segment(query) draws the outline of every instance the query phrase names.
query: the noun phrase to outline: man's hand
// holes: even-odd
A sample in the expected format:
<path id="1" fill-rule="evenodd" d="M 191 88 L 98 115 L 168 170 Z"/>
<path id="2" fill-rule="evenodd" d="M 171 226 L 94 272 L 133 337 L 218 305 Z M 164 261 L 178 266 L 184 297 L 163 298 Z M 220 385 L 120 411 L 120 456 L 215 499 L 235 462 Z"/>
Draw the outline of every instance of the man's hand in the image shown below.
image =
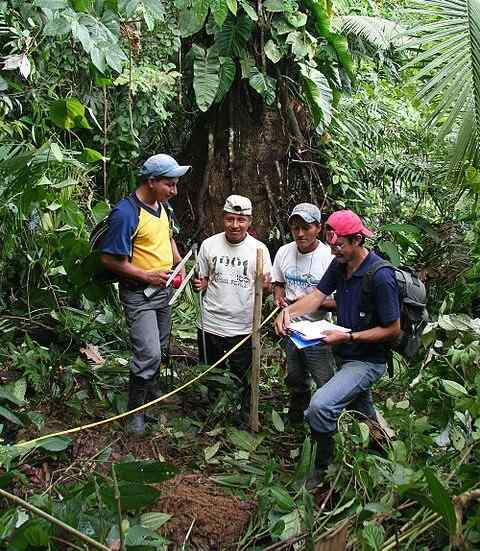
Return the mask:
<path id="1" fill-rule="evenodd" d="M 276 334 L 280 336 L 286 336 L 288 328 L 290 324 L 290 316 L 288 308 L 284 308 L 277 317 L 274 325 Z"/>
<path id="2" fill-rule="evenodd" d="M 149 272 L 147 273 L 147 277 L 149 285 L 160 287 L 165 287 L 165 286 L 170 274 L 166 272 L 160 271 L 156 271 L 154 272 Z"/>
<path id="3" fill-rule="evenodd" d="M 286 296 L 276 296 L 274 302 L 275 306 L 279 307 L 280 308 L 286 308 L 288 305 L 288 303 L 285 297 Z"/>
<path id="4" fill-rule="evenodd" d="M 207 276 L 202 278 L 194 278 L 192 281 L 193 287 L 195 292 L 201 292 L 205 291 L 208 285 L 208 280 Z"/>
<path id="5" fill-rule="evenodd" d="M 323 333 L 327 336 L 323 339 L 323 343 L 327 345 L 336 345 L 345 343 L 350 341 L 350 333 L 346 333 L 341 331 L 326 331 Z"/>
<path id="6" fill-rule="evenodd" d="M 270 289 L 271 285 L 271 275 L 270 273 L 266 273 L 262 275 L 262 285 L 264 290 L 266 289 Z"/>

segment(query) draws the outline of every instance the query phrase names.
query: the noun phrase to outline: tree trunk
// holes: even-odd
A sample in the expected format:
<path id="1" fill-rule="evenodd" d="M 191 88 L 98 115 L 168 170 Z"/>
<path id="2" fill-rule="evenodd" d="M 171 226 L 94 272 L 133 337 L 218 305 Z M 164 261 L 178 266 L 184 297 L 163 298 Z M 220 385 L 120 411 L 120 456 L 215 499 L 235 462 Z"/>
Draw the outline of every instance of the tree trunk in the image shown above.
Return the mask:
<path id="1" fill-rule="evenodd" d="M 176 203 L 176 213 L 187 234 L 198 240 L 223 230 L 222 213 L 225 198 L 232 193 L 250 197 L 253 205 L 253 228 L 260 239 L 281 244 L 285 239 L 285 231 L 288 213 L 297 202 L 308 201 L 322 205 L 324 193 L 317 194 L 316 190 L 322 187 L 315 165 L 301 159 L 304 144 L 299 144 L 282 109 L 266 107 L 259 95 L 249 89 L 245 81 L 237 82 L 221 105 L 214 106 L 198 120 L 188 144 L 181 156 L 182 162 L 193 165 L 193 170 L 181 182 Z M 287 109 L 290 118 L 294 112 L 289 103 Z M 297 112 L 294 116 L 302 127 L 301 118 Z"/>

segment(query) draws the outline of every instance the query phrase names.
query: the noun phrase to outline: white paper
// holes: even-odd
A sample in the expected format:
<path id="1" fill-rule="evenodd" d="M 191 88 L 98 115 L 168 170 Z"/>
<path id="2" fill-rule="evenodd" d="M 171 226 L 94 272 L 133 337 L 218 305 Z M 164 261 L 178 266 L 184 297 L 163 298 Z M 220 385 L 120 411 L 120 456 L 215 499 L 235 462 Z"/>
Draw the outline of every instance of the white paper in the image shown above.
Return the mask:
<path id="1" fill-rule="evenodd" d="M 311 340 L 325 337 L 325 331 L 336 331 L 349 332 L 350 329 L 334 324 L 325 320 L 322 320 L 313 322 L 305 320 L 304 321 L 292 322 L 289 326 L 289 330 L 299 334 L 305 340 Z"/>

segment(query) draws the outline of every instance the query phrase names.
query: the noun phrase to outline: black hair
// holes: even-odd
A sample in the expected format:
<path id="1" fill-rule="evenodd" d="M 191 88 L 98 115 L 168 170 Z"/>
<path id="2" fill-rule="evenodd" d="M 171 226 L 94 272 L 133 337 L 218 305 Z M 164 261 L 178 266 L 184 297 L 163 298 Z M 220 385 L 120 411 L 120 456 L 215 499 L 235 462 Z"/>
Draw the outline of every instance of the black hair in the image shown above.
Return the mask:
<path id="1" fill-rule="evenodd" d="M 348 240 L 350 244 L 353 244 L 354 241 L 357 240 L 360 235 L 361 239 L 359 243 L 358 242 L 359 246 L 363 246 L 365 243 L 365 241 L 366 239 L 364 235 L 360 233 L 355 233 L 357 234 L 354 234 L 343 236 L 344 237 Z"/>

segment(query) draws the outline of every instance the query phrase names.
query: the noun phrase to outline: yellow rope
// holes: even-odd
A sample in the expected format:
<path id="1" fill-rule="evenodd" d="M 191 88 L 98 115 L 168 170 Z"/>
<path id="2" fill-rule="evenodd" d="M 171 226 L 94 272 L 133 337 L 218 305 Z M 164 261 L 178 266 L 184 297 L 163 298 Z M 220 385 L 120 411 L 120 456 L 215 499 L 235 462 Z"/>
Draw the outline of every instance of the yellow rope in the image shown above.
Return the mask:
<path id="1" fill-rule="evenodd" d="M 164 400 L 186 388 L 198 380 L 221 363 L 246 342 L 251 337 L 248 335 L 228 351 L 216 362 L 201 373 L 183 385 L 166 394 L 143 405 L 110 418 L 73 428 L 50 434 L 41 436 L 30 441 L 17 443 L 12 447 L 23 447 L 30 446 L 46 439 L 77 432 L 99 426 L 107 424 L 130 415 L 141 411 Z M 262 328 L 276 313 L 279 308 L 275 308 L 261 324 Z"/>

